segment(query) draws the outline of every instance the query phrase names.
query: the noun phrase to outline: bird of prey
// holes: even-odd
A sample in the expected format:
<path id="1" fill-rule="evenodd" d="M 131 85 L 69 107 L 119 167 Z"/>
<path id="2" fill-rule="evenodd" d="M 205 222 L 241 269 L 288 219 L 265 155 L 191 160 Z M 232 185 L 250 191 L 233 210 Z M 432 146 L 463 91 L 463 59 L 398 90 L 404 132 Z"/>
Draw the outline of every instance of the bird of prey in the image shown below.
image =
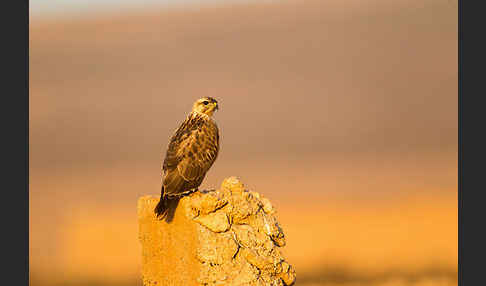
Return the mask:
<path id="1" fill-rule="evenodd" d="M 173 202 L 178 200 L 183 196 L 196 191 L 201 184 L 207 172 L 213 164 L 217 157 L 219 149 L 219 133 L 218 128 L 212 116 L 215 111 L 218 110 L 218 103 L 214 98 L 208 97 L 203 97 L 195 102 L 193 106 L 192 111 L 181 125 L 175 132 L 170 140 L 162 166 L 162 183 L 160 200 L 154 211 L 157 217 L 164 218 L 167 214 L 169 205 Z"/>

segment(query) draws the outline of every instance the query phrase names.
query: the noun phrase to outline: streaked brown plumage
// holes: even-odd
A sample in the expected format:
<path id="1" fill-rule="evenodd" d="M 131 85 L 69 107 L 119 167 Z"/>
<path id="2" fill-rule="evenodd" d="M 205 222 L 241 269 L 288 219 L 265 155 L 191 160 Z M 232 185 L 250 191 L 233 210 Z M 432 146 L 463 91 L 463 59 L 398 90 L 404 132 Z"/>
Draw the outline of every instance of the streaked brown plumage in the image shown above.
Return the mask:
<path id="1" fill-rule="evenodd" d="M 194 103 L 192 111 L 171 138 L 162 167 L 162 178 L 161 197 L 159 202 L 155 209 L 156 216 L 164 218 L 167 214 L 169 205 L 184 195 L 195 191 L 201 184 L 208 170 L 213 164 L 217 157 L 219 149 L 219 135 L 218 128 L 215 122 L 211 117 L 218 108 L 218 104 L 216 100 L 210 97 L 203 97 Z"/>

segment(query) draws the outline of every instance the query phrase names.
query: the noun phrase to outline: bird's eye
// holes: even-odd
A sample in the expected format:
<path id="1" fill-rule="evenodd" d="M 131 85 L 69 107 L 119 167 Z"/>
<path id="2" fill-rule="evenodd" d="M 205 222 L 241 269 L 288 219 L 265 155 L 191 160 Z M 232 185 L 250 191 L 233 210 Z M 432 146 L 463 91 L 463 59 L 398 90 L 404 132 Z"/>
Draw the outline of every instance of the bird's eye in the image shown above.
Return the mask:
<path id="1" fill-rule="evenodd" d="M 208 101 L 204 101 L 202 102 L 204 105 L 208 105 L 210 103 Z"/>

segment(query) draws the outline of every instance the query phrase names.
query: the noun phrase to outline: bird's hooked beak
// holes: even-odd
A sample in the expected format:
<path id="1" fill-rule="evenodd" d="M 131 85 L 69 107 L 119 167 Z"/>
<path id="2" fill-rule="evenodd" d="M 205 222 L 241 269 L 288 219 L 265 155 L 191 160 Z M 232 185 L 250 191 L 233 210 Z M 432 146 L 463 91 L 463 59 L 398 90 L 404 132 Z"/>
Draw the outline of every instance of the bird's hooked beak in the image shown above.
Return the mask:
<path id="1" fill-rule="evenodd" d="M 218 103 L 214 103 L 214 106 L 215 104 L 214 110 L 218 110 L 219 108 L 219 107 Z"/>

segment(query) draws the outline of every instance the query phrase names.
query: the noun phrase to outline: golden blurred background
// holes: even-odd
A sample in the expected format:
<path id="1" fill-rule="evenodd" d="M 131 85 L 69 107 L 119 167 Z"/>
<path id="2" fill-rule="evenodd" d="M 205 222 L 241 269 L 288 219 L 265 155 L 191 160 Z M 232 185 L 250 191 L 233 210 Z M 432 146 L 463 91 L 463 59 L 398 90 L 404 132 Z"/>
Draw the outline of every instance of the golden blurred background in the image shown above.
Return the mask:
<path id="1" fill-rule="evenodd" d="M 359 285 L 400 286 L 457 285 L 457 3 L 449 0 L 239 1 L 184 1 L 169 5 L 148 1 L 131 4 L 113 1 L 75 3 L 58 8 L 54 0 L 31 1 L 30 36 L 30 261 L 31 286 L 72 285 L 141 285 L 140 268 L 141 259 L 136 212 L 137 197 L 160 192 L 160 164 L 170 136 L 188 113 L 194 100 L 202 96 L 213 96 L 220 102 L 220 110 L 215 116 L 221 132 L 221 150 L 217 161 L 206 177 L 203 188 L 217 188 L 225 177 L 238 176 L 252 190 L 262 193 L 273 202 L 288 240 L 283 253 L 297 271 L 297 285 Z"/>

